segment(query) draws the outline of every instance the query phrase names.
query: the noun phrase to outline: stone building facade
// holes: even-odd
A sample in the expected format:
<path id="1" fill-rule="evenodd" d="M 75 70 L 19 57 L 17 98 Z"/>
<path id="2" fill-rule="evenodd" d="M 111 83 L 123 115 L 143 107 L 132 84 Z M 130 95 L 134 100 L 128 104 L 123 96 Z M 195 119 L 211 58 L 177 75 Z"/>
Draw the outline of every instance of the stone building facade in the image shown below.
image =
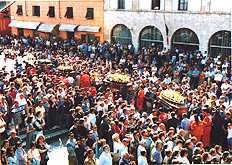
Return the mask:
<path id="1" fill-rule="evenodd" d="M 231 52 L 231 11 L 230 6 L 232 6 L 232 2 L 225 0 L 124 0 L 105 0 L 104 25 L 104 38 L 108 40 L 114 40 L 118 35 L 120 39 L 120 30 L 115 31 L 115 27 L 123 25 L 131 34 L 126 37 L 131 36 L 131 41 L 127 40 L 128 42 L 132 42 L 137 49 L 144 46 L 142 39 L 149 47 L 152 42 L 159 43 L 164 47 L 169 49 L 179 46 L 187 50 L 191 50 L 198 49 L 202 51 L 207 51 L 211 48 L 216 50 L 216 54 L 221 51 L 221 52 L 226 54 Z M 143 30 L 147 27 L 153 27 L 149 29 L 144 32 Z M 159 33 L 152 36 L 148 35 L 152 33 Z M 123 39 L 123 34 L 121 34 L 121 35 Z M 218 38 L 214 37 L 218 35 Z M 119 39 L 115 41 L 121 40 Z"/>

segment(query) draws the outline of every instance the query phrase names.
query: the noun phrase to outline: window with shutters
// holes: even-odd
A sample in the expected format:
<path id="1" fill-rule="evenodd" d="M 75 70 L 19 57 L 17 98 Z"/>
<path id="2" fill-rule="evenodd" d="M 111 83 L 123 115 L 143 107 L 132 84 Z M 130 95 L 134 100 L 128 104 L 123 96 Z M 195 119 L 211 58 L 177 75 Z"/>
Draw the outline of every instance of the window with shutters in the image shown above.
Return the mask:
<path id="1" fill-rule="evenodd" d="M 17 8 L 16 14 L 20 16 L 24 14 L 23 13 L 22 5 L 18 5 Z"/>
<path id="2" fill-rule="evenodd" d="M 160 10 L 160 0 L 152 0 L 151 9 L 154 10 Z"/>
<path id="3" fill-rule="evenodd" d="M 49 6 L 49 10 L 48 11 L 47 16 L 51 17 L 55 17 L 55 7 L 53 6 Z"/>
<path id="4" fill-rule="evenodd" d="M 183 11 L 187 11 L 188 7 L 188 0 L 179 0 L 178 9 L 178 10 Z"/>
<path id="5" fill-rule="evenodd" d="M 34 16 L 38 16 L 39 18 L 40 14 L 40 6 L 32 6 L 32 15 Z"/>
<path id="6" fill-rule="evenodd" d="M 125 0 L 118 0 L 118 9 L 125 9 Z"/>
<path id="7" fill-rule="evenodd" d="M 66 13 L 65 16 L 67 18 L 73 18 L 73 7 L 67 7 Z"/>
<path id="8" fill-rule="evenodd" d="M 87 8 L 86 19 L 94 19 L 94 8 Z"/>

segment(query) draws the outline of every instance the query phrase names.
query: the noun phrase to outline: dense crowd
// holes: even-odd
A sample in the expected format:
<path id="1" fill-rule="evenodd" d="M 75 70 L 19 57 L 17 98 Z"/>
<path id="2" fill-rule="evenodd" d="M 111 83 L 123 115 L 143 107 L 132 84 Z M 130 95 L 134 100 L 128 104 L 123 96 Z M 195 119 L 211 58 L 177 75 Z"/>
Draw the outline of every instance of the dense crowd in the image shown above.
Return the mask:
<path id="1" fill-rule="evenodd" d="M 232 85 L 230 79 L 230 58 L 225 56 L 210 56 L 205 52 L 184 52 L 178 49 L 172 50 L 160 49 L 153 45 L 149 48 L 142 48 L 137 54 L 132 44 L 126 45 L 116 44 L 106 42 L 102 43 L 95 41 L 88 43 L 72 39 L 63 41 L 56 38 L 46 40 L 39 37 L 31 38 L 18 38 L 14 36 L 0 36 L 0 45 L 1 55 L 5 60 L 12 59 L 16 61 L 14 69 L 10 70 L 4 65 L 0 74 L 0 127 L 1 149 L 1 164 L 6 165 L 22 165 L 26 164 L 33 165 L 45 165 L 49 159 L 48 154 L 49 148 L 44 135 L 44 130 L 58 128 L 69 129 L 68 138 L 66 145 L 69 156 L 69 165 L 112 165 L 123 165 L 136 164 L 140 165 L 155 164 L 215 164 L 219 163 L 230 164 L 232 160 L 232 108 L 230 107 L 232 98 Z M 159 94 L 166 89 L 177 91 L 185 98 L 183 108 L 177 108 L 163 102 Z M 106 82 L 105 77 L 111 73 L 119 73 L 131 76 L 130 82 L 122 85 Z M 19 138 L 18 133 L 26 131 L 26 146 L 21 145 L 25 142 Z"/>

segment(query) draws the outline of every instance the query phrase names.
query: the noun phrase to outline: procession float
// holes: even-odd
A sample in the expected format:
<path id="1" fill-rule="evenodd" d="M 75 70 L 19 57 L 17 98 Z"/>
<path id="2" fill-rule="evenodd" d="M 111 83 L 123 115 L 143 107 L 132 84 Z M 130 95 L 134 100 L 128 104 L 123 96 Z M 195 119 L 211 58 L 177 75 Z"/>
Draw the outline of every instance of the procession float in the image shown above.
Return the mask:
<path id="1" fill-rule="evenodd" d="M 188 111 L 187 110 L 187 109 L 185 105 L 185 99 L 187 99 L 183 96 L 182 96 L 180 92 L 170 89 L 165 90 L 161 91 L 161 92 L 159 96 L 160 101 L 166 106 L 173 109 L 177 110 L 178 114 L 182 114 Z"/>
<path id="2" fill-rule="evenodd" d="M 120 73 L 111 73 L 107 74 L 104 80 L 104 81 L 107 85 L 108 86 L 112 89 L 116 90 L 120 90 L 124 87 L 128 87 L 127 86 L 131 81 L 131 77 L 129 75 Z"/>

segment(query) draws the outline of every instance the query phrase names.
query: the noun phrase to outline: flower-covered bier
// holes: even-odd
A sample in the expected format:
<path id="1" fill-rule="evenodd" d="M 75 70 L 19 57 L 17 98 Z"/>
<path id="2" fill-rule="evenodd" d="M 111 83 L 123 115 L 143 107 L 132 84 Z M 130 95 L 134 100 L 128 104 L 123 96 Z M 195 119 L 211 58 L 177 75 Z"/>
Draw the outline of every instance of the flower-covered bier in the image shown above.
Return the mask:
<path id="1" fill-rule="evenodd" d="M 179 104 L 184 104 L 185 100 L 185 96 L 184 98 L 179 92 L 172 90 L 168 89 L 170 90 L 165 90 L 160 93 L 160 96 L 164 99 L 171 102 Z"/>
<path id="2" fill-rule="evenodd" d="M 113 73 L 115 74 L 110 74 L 107 79 L 112 82 L 121 83 L 125 84 L 130 82 L 131 77 L 128 75 L 126 75 L 118 73 Z"/>

